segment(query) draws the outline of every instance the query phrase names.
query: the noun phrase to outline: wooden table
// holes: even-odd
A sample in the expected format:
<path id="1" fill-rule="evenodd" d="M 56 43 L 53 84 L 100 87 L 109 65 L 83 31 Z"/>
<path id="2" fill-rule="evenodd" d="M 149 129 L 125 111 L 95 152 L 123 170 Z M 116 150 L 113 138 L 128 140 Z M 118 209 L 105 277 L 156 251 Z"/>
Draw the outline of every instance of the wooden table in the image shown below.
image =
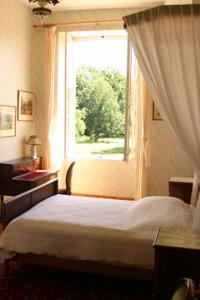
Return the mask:
<path id="1" fill-rule="evenodd" d="M 11 180 L 18 182 L 19 183 L 26 184 L 27 188 L 30 189 L 35 187 L 49 180 L 57 177 L 58 170 L 35 170 L 35 171 L 15 177 Z"/>
<path id="2" fill-rule="evenodd" d="M 178 280 L 183 277 L 194 278 L 200 278 L 200 231 L 193 231 L 190 229 L 179 229 L 173 228 L 161 227 L 159 230 L 156 238 L 153 245 L 155 249 L 155 300 L 170 300 L 175 286 Z"/>
<path id="3" fill-rule="evenodd" d="M 23 157 L 25 158 L 20 158 L 12 160 L 6 161 L 0 163 L 0 188 L 1 202 L 3 201 L 4 197 L 4 195 L 13 196 L 14 196 L 23 192 L 27 190 L 28 189 L 26 184 L 20 183 L 16 181 L 13 181 L 13 177 L 14 177 L 27 173 L 34 171 L 38 169 L 42 169 L 42 158 L 40 157 L 36 159 L 34 159 L 30 157 Z"/>
<path id="4" fill-rule="evenodd" d="M 189 177 L 170 177 L 169 182 L 169 196 L 178 198 L 183 200 L 184 202 L 189 203 L 190 203 L 192 190 L 193 182 L 193 178 Z"/>

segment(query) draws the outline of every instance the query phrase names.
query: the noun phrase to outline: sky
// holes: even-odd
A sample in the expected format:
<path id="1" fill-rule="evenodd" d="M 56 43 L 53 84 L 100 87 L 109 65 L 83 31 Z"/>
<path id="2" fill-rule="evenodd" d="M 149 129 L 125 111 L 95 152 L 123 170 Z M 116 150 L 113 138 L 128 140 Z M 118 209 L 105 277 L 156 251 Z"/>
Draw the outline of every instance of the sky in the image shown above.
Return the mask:
<path id="1" fill-rule="evenodd" d="M 121 39 L 118 40 L 114 39 L 110 39 L 107 37 L 105 38 L 99 38 L 98 40 L 78 41 L 77 40 L 74 44 L 76 70 L 80 65 L 87 65 L 92 66 L 98 69 L 115 69 L 119 70 L 122 74 L 126 76 L 127 54 L 127 39 Z"/>

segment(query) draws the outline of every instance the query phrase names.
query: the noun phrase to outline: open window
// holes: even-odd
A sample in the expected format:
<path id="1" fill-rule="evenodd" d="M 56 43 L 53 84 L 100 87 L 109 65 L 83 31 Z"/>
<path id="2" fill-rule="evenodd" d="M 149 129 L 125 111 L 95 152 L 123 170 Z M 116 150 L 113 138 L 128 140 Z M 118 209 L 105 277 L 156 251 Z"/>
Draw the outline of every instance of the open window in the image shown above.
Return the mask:
<path id="1" fill-rule="evenodd" d="M 124 147 L 125 143 L 126 103 L 126 85 L 127 63 L 127 35 L 125 30 L 97 31 L 62 33 L 60 35 L 65 36 L 65 57 L 60 58 L 61 66 L 65 65 L 65 126 L 66 130 L 65 135 L 65 147 L 66 157 L 114 159 L 123 159 L 125 150 Z"/>

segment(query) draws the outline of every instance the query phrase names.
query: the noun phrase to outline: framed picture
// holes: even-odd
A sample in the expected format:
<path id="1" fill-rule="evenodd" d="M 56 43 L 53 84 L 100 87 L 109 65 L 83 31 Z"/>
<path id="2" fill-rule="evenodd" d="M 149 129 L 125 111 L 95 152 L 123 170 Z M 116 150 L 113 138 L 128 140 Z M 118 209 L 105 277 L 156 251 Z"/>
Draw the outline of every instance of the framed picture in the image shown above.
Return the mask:
<path id="1" fill-rule="evenodd" d="M 18 93 L 18 120 L 27 121 L 33 121 L 34 119 L 34 104 L 35 98 L 34 94 L 30 92 L 24 91 L 19 90 Z"/>
<path id="2" fill-rule="evenodd" d="M 154 103 L 153 101 L 153 120 L 157 120 L 162 121 L 162 118 Z"/>
<path id="3" fill-rule="evenodd" d="M 10 106 L 0 105 L 0 137 L 11 137 L 16 135 L 16 107 L 14 106 Z"/>

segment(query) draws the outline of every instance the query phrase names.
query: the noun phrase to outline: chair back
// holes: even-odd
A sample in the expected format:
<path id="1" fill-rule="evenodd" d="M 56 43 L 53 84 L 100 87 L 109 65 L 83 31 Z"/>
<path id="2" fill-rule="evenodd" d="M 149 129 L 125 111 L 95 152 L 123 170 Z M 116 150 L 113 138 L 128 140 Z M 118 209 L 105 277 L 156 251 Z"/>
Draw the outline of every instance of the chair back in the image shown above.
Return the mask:
<path id="1" fill-rule="evenodd" d="M 75 162 L 72 162 L 69 167 L 66 174 L 66 193 L 67 195 L 71 195 L 71 184 L 72 178 L 73 168 L 75 164 Z"/>

